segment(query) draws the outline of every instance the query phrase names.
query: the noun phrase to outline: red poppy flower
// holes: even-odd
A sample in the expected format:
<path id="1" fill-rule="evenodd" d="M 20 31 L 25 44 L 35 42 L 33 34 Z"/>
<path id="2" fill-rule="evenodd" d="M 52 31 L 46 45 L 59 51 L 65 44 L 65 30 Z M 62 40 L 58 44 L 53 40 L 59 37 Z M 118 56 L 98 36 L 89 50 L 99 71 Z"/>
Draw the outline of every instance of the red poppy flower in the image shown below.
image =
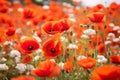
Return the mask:
<path id="1" fill-rule="evenodd" d="M 110 56 L 110 61 L 114 63 L 120 63 L 120 56 L 118 55 L 112 55 L 114 56 Z"/>
<path id="2" fill-rule="evenodd" d="M 98 46 L 98 50 L 99 54 L 104 54 L 105 52 L 105 45 L 102 43 L 101 42 Z"/>
<path id="3" fill-rule="evenodd" d="M 69 29 L 71 25 L 71 21 L 70 21 L 67 19 L 62 19 L 64 20 L 60 20 L 59 22 L 62 28 L 61 27 L 61 31 L 65 31 Z"/>
<path id="4" fill-rule="evenodd" d="M 27 54 L 29 55 L 25 55 L 22 60 L 22 63 L 26 64 L 30 62 L 31 60 L 32 62 L 32 58 L 33 59 L 31 55 Z"/>
<path id="5" fill-rule="evenodd" d="M 2 6 L 4 7 L 0 7 L 0 12 L 3 13 L 7 13 L 9 9 L 7 6 Z"/>
<path id="6" fill-rule="evenodd" d="M 0 44 L 3 44 L 6 40 L 4 36 L 0 35 Z"/>
<path id="7" fill-rule="evenodd" d="M 13 36 L 14 35 L 16 30 L 15 29 L 14 27 L 11 27 L 7 29 L 5 33 L 7 37 L 8 36 Z"/>
<path id="8" fill-rule="evenodd" d="M 63 47 L 62 44 L 58 39 L 54 38 L 52 38 L 48 39 L 43 45 L 42 48 L 44 57 L 49 58 L 55 58 L 60 55 L 61 55 L 63 51 Z"/>
<path id="9" fill-rule="evenodd" d="M 31 37 L 27 37 L 21 40 L 20 41 L 19 50 L 24 54 L 32 53 L 33 52 L 39 48 L 39 44 L 35 38 Z"/>
<path id="10" fill-rule="evenodd" d="M 82 67 L 86 69 L 94 67 L 96 64 L 97 63 L 95 59 L 88 57 L 89 58 L 85 58 L 78 60 L 78 64 L 81 68 Z"/>
<path id="11" fill-rule="evenodd" d="M 119 68 L 117 66 L 113 65 L 105 65 L 103 66 L 102 66 L 92 71 L 92 80 L 119 80 L 120 79 Z"/>
<path id="12" fill-rule="evenodd" d="M 94 12 L 87 15 L 87 16 L 90 20 L 92 22 L 99 23 L 104 21 L 105 17 L 104 13 L 100 12 Z"/>
<path id="13" fill-rule="evenodd" d="M 54 61 L 46 60 L 48 61 L 40 62 L 40 63 L 36 69 L 31 71 L 32 74 L 37 76 L 44 77 L 55 77 L 59 75 L 60 73 L 60 68 Z"/>
<path id="14" fill-rule="evenodd" d="M 20 76 L 16 77 L 11 79 L 12 80 L 35 80 L 35 78 L 31 76 Z"/>
<path id="15" fill-rule="evenodd" d="M 34 10 L 30 8 L 26 8 L 23 12 L 23 18 L 29 20 L 35 18 L 35 11 Z"/>
<path id="16" fill-rule="evenodd" d="M 51 34 L 55 34 L 61 32 L 61 25 L 57 22 L 51 21 L 53 22 L 48 22 L 43 25 L 43 29 L 46 33 Z"/>

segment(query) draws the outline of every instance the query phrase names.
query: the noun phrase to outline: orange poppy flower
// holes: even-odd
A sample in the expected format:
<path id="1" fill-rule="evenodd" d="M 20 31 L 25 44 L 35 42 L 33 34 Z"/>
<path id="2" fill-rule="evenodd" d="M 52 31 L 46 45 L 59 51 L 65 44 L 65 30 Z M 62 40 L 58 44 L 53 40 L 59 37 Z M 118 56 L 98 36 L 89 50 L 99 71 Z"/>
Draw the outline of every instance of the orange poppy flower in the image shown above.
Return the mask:
<path id="1" fill-rule="evenodd" d="M 31 55 L 27 54 L 29 55 L 25 55 L 22 60 L 22 63 L 26 64 L 32 61 L 32 59 L 33 59 Z"/>
<path id="2" fill-rule="evenodd" d="M 63 48 L 62 43 L 57 39 L 59 39 L 57 34 L 56 36 L 55 34 L 55 36 L 49 39 L 43 44 L 42 48 L 43 52 L 42 52 L 44 56 L 44 57 L 49 58 L 55 58 L 61 55 L 63 51 Z M 60 35 L 59 34 L 59 36 L 60 36 Z"/>
<path id="3" fill-rule="evenodd" d="M 114 11 L 118 9 L 118 4 L 116 2 L 112 2 L 109 7 L 112 11 Z"/>
<path id="4" fill-rule="evenodd" d="M 0 24 L 1 26 L 6 28 L 7 27 L 14 27 L 14 23 L 13 20 L 7 15 L 4 14 L 0 15 Z M 6 24 L 4 26 L 1 24 Z"/>
<path id="5" fill-rule="evenodd" d="M 21 40 L 20 41 L 20 46 L 19 44 L 18 49 L 22 52 L 20 53 L 26 54 L 31 53 L 38 49 L 40 47 L 39 44 L 35 38 L 31 37 L 27 37 Z"/>
<path id="6" fill-rule="evenodd" d="M 95 59 L 88 57 L 89 58 L 85 58 L 78 60 L 78 64 L 81 68 L 82 67 L 86 69 L 94 67 L 96 64 L 97 63 Z"/>
<path id="7" fill-rule="evenodd" d="M 11 5 L 10 2 L 9 2 L 6 0 L 0 0 L 0 6 L 10 6 Z"/>
<path id="8" fill-rule="evenodd" d="M 118 55 L 112 55 L 114 56 L 110 56 L 110 61 L 114 63 L 120 63 L 120 56 Z"/>
<path id="9" fill-rule="evenodd" d="M 103 12 L 93 12 L 87 15 L 87 16 L 90 20 L 92 22 L 99 23 L 104 21 L 105 20 L 105 16 Z"/>
<path id="10" fill-rule="evenodd" d="M 64 70 L 68 72 L 73 69 L 74 66 L 71 60 L 67 60 L 64 65 Z"/>
<path id="11" fill-rule="evenodd" d="M 59 75 L 60 73 L 60 67 L 57 65 L 59 64 L 57 64 L 53 61 L 48 60 L 46 61 L 40 62 L 40 63 L 36 69 L 31 71 L 32 74 L 37 76 L 44 77 L 55 77 Z"/>
<path id="12" fill-rule="evenodd" d="M 12 80 L 35 80 L 35 78 L 31 76 L 20 76 L 16 77 L 11 79 Z"/>
<path id="13" fill-rule="evenodd" d="M 102 66 L 92 71 L 92 80 L 119 80 L 120 78 L 119 68 L 117 66 L 113 65 L 105 65 L 103 66 Z"/>
<path id="14" fill-rule="evenodd" d="M 0 35 L 0 44 L 3 44 L 6 40 L 4 36 Z"/>

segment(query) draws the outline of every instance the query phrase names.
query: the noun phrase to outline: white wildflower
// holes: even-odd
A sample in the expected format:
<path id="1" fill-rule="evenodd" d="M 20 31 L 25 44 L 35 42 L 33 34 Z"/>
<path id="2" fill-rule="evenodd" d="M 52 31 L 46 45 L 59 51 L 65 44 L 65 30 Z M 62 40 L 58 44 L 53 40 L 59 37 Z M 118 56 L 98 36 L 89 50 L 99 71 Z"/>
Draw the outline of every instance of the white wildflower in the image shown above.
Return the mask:
<path id="1" fill-rule="evenodd" d="M 40 56 L 38 55 L 34 57 L 34 61 L 35 59 L 36 61 L 40 59 Z"/>
<path id="2" fill-rule="evenodd" d="M 37 2 L 42 2 L 44 0 L 34 0 Z"/>
<path id="3" fill-rule="evenodd" d="M 68 42 L 68 39 L 62 36 L 60 38 L 61 41 Z"/>
<path id="4" fill-rule="evenodd" d="M 44 5 L 43 8 L 44 9 L 49 9 L 49 6 L 48 5 Z"/>
<path id="5" fill-rule="evenodd" d="M 115 34 L 113 33 L 109 33 L 108 36 L 109 37 L 115 38 Z"/>
<path id="6" fill-rule="evenodd" d="M 68 18 L 70 21 L 75 22 L 76 22 L 76 19 L 74 18 Z"/>
<path id="7" fill-rule="evenodd" d="M 7 59 L 3 57 L 3 58 L 0 59 L 0 62 L 4 62 L 8 60 Z"/>
<path id="8" fill-rule="evenodd" d="M 56 62 L 55 59 L 50 59 L 51 62 Z"/>
<path id="9" fill-rule="evenodd" d="M 27 64 L 26 67 L 27 70 L 31 70 L 35 69 L 33 65 Z"/>
<path id="10" fill-rule="evenodd" d="M 65 63 L 61 62 L 58 64 L 61 69 L 63 70 L 64 68 L 64 64 Z"/>
<path id="11" fill-rule="evenodd" d="M 68 47 L 70 49 L 77 49 L 79 47 L 75 44 L 69 44 Z"/>
<path id="12" fill-rule="evenodd" d="M 12 41 L 6 41 L 5 40 L 4 45 L 13 45 Z"/>
<path id="13" fill-rule="evenodd" d="M 91 35 L 96 34 L 95 30 L 91 29 L 86 29 L 88 30 L 84 30 L 83 33 L 87 35 Z"/>
<path id="14" fill-rule="evenodd" d="M 37 49 L 35 52 L 38 54 L 42 52 L 42 49 Z"/>
<path id="15" fill-rule="evenodd" d="M 5 64 L 0 64 L 0 71 L 3 70 L 8 70 L 10 68 Z"/>
<path id="16" fill-rule="evenodd" d="M 117 31 L 115 30 L 120 30 L 120 27 L 119 26 L 115 26 L 113 29 L 113 30 Z"/>
<path id="17" fill-rule="evenodd" d="M 107 60 L 104 56 L 100 55 L 97 55 L 97 62 L 100 63 L 106 63 L 107 61 Z"/>
<path id="18" fill-rule="evenodd" d="M 20 64 L 16 64 L 18 65 L 14 68 L 18 69 L 20 73 L 24 73 L 22 72 L 26 71 L 26 65 L 22 63 L 18 63 Z"/>
<path id="19" fill-rule="evenodd" d="M 114 27 L 115 26 L 114 23 L 110 23 L 109 25 L 110 27 Z"/>
<path id="20" fill-rule="evenodd" d="M 15 61 L 16 63 L 20 63 L 21 59 L 21 57 L 15 57 Z"/>
<path id="21" fill-rule="evenodd" d="M 24 39 L 28 36 L 21 36 L 20 40 Z"/>
<path id="22" fill-rule="evenodd" d="M 27 22 L 26 23 L 27 26 L 31 25 L 31 22 L 29 21 Z"/>
<path id="23" fill-rule="evenodd" d="M 85 34 L 81 35 L 81 39 L 82 38 L 88 39 L 90 37 L 87 35 L 83 35 Z"/>
<path id="24" fill-rule="evenodd" d="M 9 52 L 11 53 L 8 55 L 12 58 L 17 57 L 21 57 L 21 53 L 17 50 L 13 50 Z"/>
<path id="25" fill-rule="evenodd" d="M 37 36 L 32 36 L 39 42 L 43 41 Z"/>
<path id="26" fill-rule="evenodd" d="M 115 38 L 114 37 L 113 42 L 119 42 L 120 40 L 119 38 Z"/>
<path id="27" fill-rule="evenodd" d="M 108 45 L 112 43 L 111 41 L 105 41 L 105 45 Z"/>
<path id="28" fill-rule="evenodd" d="M 82 56 L 78 56 L 77 59 L 78 60 L 86 58 L 86 56 L 80 55 Z"/>
<path id="29" fill-rule="evenodd" d="M 21 34 L 22 32 L 21 28 L 17 28 L 16 30 L 16 34 Z"/>
<path id="30" fill-rule="evenodd" d="M 17 11 L 19 12 L 23 12 L 25 10 L 22 8 L 18 8 Z"/>

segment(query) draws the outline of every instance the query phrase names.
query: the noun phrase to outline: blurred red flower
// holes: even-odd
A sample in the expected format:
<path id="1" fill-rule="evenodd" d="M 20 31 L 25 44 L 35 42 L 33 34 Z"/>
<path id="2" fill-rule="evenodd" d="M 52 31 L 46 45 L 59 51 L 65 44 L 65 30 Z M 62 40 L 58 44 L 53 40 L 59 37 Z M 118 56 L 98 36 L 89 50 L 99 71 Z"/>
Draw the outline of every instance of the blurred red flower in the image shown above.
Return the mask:
<path id="1" fill-rule="evenodd" d="M 92 80 L 119 80 L 120 78 L 119 67 L 118 67 L 114 65 L 106 65 L 102 66 L 98 68 L 96 68 L 96 69 L 92 71 Z"/>
<path id="2" fill-rule="evenodd" d="M 31 76 L 20 76 L 16 77 L 11 79 L 12 80 L 35 80 L 35 78 Z"/>
<path id="3" fill-rule="evenodd" d="M 94 67 L 96 64 L 97 63 L 95 59 L 88 57 L 89 58 L 85 58 L 78 60 L 78 63 L 79 67 L 82 67 L 86 69 Z"/>
<path id="4" fill-rule="evenodd" d="M 32 74 L 40 77 L 55 77 L 59 75 L 60 73 L 60 67 L 53 61 L 47 60 L 45 61 L 39 63 L 41 64 L 38 65 L 36 69 L 31 71 Z"/>
<path id="5" fill-rule="evenodd" d="M 87 15 L 87 16 L 90 20 L 91 22 L 98 23 L 103 22 L 105 18 L 105 16 L 103 12 L 93 12 Z"/>
<path id="6" fill-rule="evenodd" d="M 119 65 L 120 61 L 120 56 L 118 55 L 112 55 L 114 56 L 110 56 L 110 61 L 114 63 L 118 63 Z"/>

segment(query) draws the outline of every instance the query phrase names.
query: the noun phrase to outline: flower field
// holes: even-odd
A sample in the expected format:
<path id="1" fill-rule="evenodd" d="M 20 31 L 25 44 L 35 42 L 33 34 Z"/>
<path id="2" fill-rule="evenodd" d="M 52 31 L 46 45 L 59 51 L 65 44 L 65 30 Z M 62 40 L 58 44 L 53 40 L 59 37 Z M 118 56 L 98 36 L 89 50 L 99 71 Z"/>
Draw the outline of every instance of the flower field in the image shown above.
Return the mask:
<path id="1" fill-rule="evenodd" d="M 30 0 L 23 0 L 23 3 L 17 2 L 12 3 L 8 0 L 0 0 L 0 80 L 120 80 L 120 4 L 113 2 L 107 7 L 101 4 L 97 4 L 96 6 L 91 7 L 82 5 L 81 3 L 74 0 L 70 3 L 55 0 L 51 0 L 48 4 L 45 3 L 41 5 L 35 4 Z"/>

